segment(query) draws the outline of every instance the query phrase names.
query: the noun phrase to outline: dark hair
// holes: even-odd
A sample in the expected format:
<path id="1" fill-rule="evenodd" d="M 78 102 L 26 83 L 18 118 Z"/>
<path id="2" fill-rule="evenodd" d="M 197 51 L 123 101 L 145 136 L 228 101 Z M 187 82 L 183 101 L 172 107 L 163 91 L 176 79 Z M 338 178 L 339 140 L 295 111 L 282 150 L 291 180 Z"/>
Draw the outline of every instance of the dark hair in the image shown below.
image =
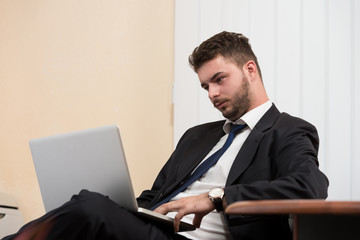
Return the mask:
<path id="1" fill-rule="evenodd" d="M 189 63 L 196 73 L 200 67 L 205 63 L 213 59 L 219 55 L 233 62 L 241 67 L 250 60 L 253 60 L 257 66 L 260 77 L 262 78 L 260 67 L 257 61 L 257 59 L 251 48 L 248 38 L 241 34 L 223 31 L 223 32 L 217 34 L 202 43 L 198 47 L 197 46 L 189 57 Z"/>

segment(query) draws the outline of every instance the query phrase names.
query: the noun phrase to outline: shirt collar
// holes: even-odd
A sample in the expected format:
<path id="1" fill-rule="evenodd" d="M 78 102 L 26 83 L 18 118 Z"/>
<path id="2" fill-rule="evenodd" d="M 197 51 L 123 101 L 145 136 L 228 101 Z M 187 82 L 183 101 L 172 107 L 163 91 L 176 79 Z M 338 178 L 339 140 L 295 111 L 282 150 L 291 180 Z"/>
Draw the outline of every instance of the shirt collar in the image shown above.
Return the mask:
<path id="1" fill-rule="evenodd" d="M 272 105 L 272 101 L 268 99 L 268 101 L 261 105 L 244 114 L 244 115 L 234 122 L 228 119 L 226 121 L 223 127 L 224 132 L 228 134 L 231 130 L 231 126 L 234 124 L 247 124 L 248 128 L 253 129 L 257 123 L 265 113 L 269 110 Z"/>

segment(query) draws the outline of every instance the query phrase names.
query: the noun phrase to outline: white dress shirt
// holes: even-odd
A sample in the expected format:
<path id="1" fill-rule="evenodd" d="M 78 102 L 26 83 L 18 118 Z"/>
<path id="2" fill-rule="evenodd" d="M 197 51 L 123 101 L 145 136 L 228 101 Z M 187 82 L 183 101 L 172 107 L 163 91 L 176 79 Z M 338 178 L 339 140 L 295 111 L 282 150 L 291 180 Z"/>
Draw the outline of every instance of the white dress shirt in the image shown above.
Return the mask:
<path id="1" fill-rule="evenodd" d="M 248 124 L 239 134 L 237 134 L 230 146 L 220 158 L 217 163 L 213 166 L 200 178 L 190 185 L 187 189 L 175 196 L 172 200 L 176 200 L 184 197 L 193 196 L 208 192 L 215 187 L 225 187 L 226 182 L 229 172 L 234 160 L 251 131 L 266 112 L 271 107 L 272 103 L 270 100 L 265 103 L 250 111 L 245 114 L 239 119 L 234 124 Z M 219 213 L 214 210 L 205 216 L 202 220 L 200 228 L 199 228 L 194 231 L 184 232 L 178 233 L 192 239 L 205 239 L 210 240 L 231 239 L 228 229 L 222 214 Z M 202 162 L 218 150 L 223 146 L 228 136 L 231 129 L 231 125 L 235 122 L 226 119 L 223 129 L 226 134 L 219 141 L 207 155 Z M 192 214 L 183 217 L 182 221 L 192 223 L 194 215 Z M 166 214 L 171 217 L 175 217 L 176 212 L 173 212 Z"/>

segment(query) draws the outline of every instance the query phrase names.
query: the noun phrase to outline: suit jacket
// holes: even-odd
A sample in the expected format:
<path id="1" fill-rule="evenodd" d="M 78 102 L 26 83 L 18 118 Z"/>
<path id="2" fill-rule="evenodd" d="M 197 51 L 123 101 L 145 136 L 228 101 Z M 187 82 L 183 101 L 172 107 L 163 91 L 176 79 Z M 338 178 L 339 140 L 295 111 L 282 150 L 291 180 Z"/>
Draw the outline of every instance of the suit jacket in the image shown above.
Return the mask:
<path id="1" fill-rule="evenodd" d="M 293 117 L 285 113 L 280 113 L 274 104 L 258 122 L 244 143 L 236 157 L 230 170 L 224 190 L 226 201 L 228 205 L 237 201 L 247 200 L 323 198 L 327 198 L 328 178 L 319 170 L 317 157 L 319 140 L 315 127 L 309 123 L 299 118 Z M 151 190 L 144 191 L 137 200 L 140 206 L 149 208 L 168 195 L 184 181 L 224 134 L 223 127 L 224 121 L 217 121 L 193 127 L 182 136 L 175 150 L 156 178 Z M 287 216 L 253 216 L 227 215 L 226 219 L 232 236 L 237 239 L 292 239 Z"/>

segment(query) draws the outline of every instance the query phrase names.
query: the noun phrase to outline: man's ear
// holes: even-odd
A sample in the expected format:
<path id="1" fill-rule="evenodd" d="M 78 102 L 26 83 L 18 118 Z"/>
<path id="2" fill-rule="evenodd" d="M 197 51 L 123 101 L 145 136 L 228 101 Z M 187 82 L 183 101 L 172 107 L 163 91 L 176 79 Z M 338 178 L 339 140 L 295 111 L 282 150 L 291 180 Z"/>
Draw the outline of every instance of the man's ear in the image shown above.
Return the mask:
<path id="1" fill-rule="evenodd" d="M 255 79 L 255 76 L 257 72 L 257 67 L 254 61 L 253 60 L 249 60 L 248 62 L 244 64 L 243 69 L 243 70 L 245 74 L 248 78 L 250 80 Z"/>

